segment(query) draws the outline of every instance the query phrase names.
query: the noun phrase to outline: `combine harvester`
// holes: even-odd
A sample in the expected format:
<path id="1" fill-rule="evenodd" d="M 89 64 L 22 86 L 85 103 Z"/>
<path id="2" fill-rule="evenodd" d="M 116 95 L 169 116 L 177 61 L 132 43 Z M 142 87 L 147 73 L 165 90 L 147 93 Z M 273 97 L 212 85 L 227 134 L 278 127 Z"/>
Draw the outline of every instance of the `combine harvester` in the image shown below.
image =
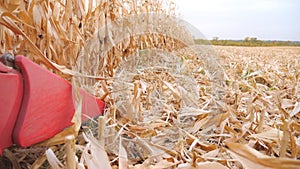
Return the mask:
<path id="1" fill-rule="evenodd" d="M 75 109 L 72 97 L 72 85 L 66 80 L 50 72 L 44 68 L 34 63 L 24 56 L 18 56 L 14 57 L 7 54 L 1 55 L 0 70 L 0 132 L 1 136 L 0 141 L 0 155 L 2 154 L 2 150 L 15 144 L 23 147 L 27 147 L 50 138 L 72 125 L 71 121 L 74 115 Z M 103 101 L 89 94 L 83 90 L 81 90 L 82 98 L 82 120 L 84 121 L 88 119 L 85 117 L 95 117 L 103 114 L 105 105 Z"/>

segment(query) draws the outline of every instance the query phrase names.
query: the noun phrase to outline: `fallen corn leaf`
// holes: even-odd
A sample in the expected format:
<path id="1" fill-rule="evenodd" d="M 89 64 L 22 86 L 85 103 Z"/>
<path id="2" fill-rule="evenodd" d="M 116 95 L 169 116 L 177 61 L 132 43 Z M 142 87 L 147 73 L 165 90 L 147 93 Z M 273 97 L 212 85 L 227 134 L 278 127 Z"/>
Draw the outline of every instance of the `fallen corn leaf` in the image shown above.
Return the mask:
<path id="1" fill-rule="evenodd" d="M 227 147 L 228 146 L 230 154 L 232 154 L 238 161 L 242 163 L 242 164 L 245 168 L 254 169 L 260 168 L 263 169 L 298 169 L 300 165 L 300 161 L 298 160 L 291 159 L 285 158 L 280 158 L 270 157 L 261 153 L 254 149 L 246 145 L 238 143 L 226 142 Z"/>

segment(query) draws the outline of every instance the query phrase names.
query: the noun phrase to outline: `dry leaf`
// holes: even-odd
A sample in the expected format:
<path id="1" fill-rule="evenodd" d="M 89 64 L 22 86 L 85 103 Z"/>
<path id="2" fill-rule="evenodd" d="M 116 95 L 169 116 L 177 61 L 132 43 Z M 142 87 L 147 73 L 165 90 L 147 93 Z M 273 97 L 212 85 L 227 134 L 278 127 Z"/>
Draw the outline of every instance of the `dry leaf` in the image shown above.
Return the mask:
<path id="1" fill-rule="evenodd" d="M 216 162 L 202 162 L 195 164 L 198 166 L 196 167 L 191 166 L 191 164 L 187 163 L 182 164 L 178 165 L 178 167 L 176 168 L 181 169 L 203 169 L 201 168 L 210 169 L 228 169 L 228 168 L 221 164 Z"/>
<path id="2" fill-rule="evenodd" d="M 238 161 L 242 163 L 244 167 L 249 168 L 254 168 L 252 169 L 259 168 L 268 168 L 281 169 L 295 169 L 299 168 L 300 164 L 299 160 L 290 159 L 286 158 L 275 158 L 269 157 L 265 155 L 246 145 L 241 144 L 237 143 L 227 142 L 226 143 L 230 150 L 229 151 Z"/>
<path id="3" fill-rule="evenodd" d="M 274 142 L 279 143 L 280 141 L 283 137 L 283 132 L 277 129 L 273 128 L 272 128 L 268 130 L 260 133 L 258 134 L 251 134 L 250 137 L 263 140 L 264 141 L 270 143 Z"/>
<path id="4" fill-rule="evenodd" d="M 296 102 L 294 106 L 294 108 L 292 112 L 290 113 L 290 117 L 292 117 L 296 115 L 300 112 L 300 102 Z"/>
<path id="5" fill-rule="evenodd" d="M 122 144 L 122 137 L 120 138 L 119 149 L 119 169 L 127 169 L 129 165 L 128 164 L 128 160 L 127 153 L 125 149 Z"/>
<path id="6" fill-rule="evenodd" d="M 172 162 L 171 162 L 167 160 L 162 160 L 157 163 L 157 164 L 149 166 L 149 169 L 161 169 L 170 168 L 175 166 L 179 163 L 178 161 Z"/>
<path id="7" fill-rule="evenodd" d="M 111 169 L 111 167 L 109 159 L 106 152 L 105 151 L 104 147 L 103 147 L 97 143 L 98 141 L 92 136 L 88 136 L 90 137 L 85 137 L 85 138 L 88 143 L 85 148 L 83 152 L 82 157 L 84 160 L 86 164 L 89 169 L 101 169 L 99 168 Z"/>
<path id="8" fill-rule="evenodd" d="M 53 169 L 63 169 L 64 167 L 64 165 L 58 160 L 56 156 L 52 150 L 52 149 L 49 148 L 46 152 L 47 159 L 49 163 Z"/>

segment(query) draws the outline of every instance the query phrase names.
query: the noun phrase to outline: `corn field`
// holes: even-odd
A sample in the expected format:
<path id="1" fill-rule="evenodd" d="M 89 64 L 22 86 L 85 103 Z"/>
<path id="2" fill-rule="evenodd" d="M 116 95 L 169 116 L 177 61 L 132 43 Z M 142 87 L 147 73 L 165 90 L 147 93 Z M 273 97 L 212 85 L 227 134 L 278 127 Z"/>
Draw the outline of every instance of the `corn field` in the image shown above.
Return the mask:
<path id="1" fill-rule="evenodd" d="M 228 47 L 205 45 L 195 45 L 186 23 L 178 18 L 177 7 L 174 2 L 161 0 L 50 0 L 46 1 L 28 0 L 1 0 L 0 5 L 0 54 L 8 52 L 17 55 L 23 55 L 54 73 L 72 82 L 76 111 L 72 121 L 74 125 L 50 139 L 33 146 L 25 148 L 14 146 L 6 150 L 0 160 L 0 167 L 15 168 L 77 168 L 81 169 L 138 168 L 176 168 L 183 169 L 206 168 L 222 169 L 231 168 L 276 168 L 285 169 L 300 168 L 300 47 Z M 105 101 L 107 105 L 104 115 L 86 122 L 81 121 L 81 97 L 78 93 L 80 87 Z"/>

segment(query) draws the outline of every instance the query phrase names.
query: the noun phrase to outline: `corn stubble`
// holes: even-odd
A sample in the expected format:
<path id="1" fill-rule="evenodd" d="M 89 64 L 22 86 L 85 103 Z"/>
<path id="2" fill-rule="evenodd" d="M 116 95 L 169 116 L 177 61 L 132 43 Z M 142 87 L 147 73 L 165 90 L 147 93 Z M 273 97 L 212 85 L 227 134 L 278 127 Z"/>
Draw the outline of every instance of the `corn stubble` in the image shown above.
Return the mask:
<path id="1" fill-rule="evenodd" d="M 204 65 L 209 62 L 186 47 L 188 39 L 179 42 L 169 31 L 172 36 L 156 33 L 140 33 L 122 31 L 108 23 L 126 24 L 117 20 L 127 17 L 128 24 L 146 25 L 150 23 L 129 16 L 145 13 L 162 13 L 168 16 L 177 16 L 175 5 L 169 1 L 115 0 L 94 0 L 87 1 L 81 0 L 23 1 L 19 0 L 9 1 L 3 0 L 0 7 L 0 53 L 9 52 L 16 54 L 22 54 L 68 80 L 73 80 L 73 85 L 84 88 L 93 94 L 104 99 L 109 104 L 104 117 L 92 123 L 101 126 L 95 133 L 92 127 L 79 130 L 80 120 L 75 115 L 74 120 L 75 125 L 42 144 L 25 149 L 13 148 L 7 150 L 8 159 L 19 162 L 23 168 L 63 168 L 76 165 L 77 168 L 247 168 L 300 168 L 300 126 L 299 122 L 300 114 L 300 48 L 276 48 L 215 47 L 225 73 L 223 92 L 223 102 L 216 101 L 217 97 L 213 93 L 215 81 L 210 70 L 215 70 L 214 65 Z M 135 65 L 138 71 L 132 71 L 130 58 L 139 58 L 139 64 Z M 176 28 L 174 32 L 183 35 L 187 34 L 183 28 Z M 116 41 L 117 36 L 123 36 L 120 42 Z M 77 136 L 75 145 L 72 135 Z M 101 138 L 93 136 L 98 132 Z M 77 110 L 82 110 L 79 103 Z M 204 50 L 200 46 L 197 50 Z"/>

